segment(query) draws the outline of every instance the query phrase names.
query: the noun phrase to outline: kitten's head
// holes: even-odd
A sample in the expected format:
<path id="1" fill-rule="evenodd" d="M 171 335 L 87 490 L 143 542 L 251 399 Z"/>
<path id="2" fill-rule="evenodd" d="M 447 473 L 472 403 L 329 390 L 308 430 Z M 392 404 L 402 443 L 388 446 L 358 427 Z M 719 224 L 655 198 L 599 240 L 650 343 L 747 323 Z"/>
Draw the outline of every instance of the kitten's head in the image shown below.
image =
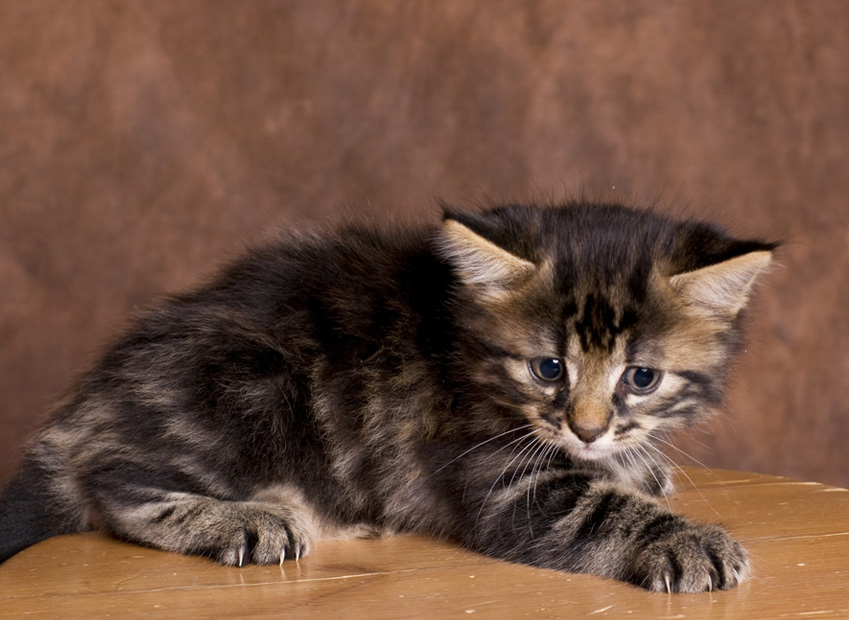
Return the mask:
<path id="1" fill-rule="evenodd" d="M 602 461 L 625 449 L 641 445 L 662 431 L 683 426 L 719 407 L 732 356 L 740 341 L 740 315 L 756 278 L 769 265 L 775 244 L 735 239 L 710 225 L 691 221 L 678 222 L 649 212 L 604 205 L 571 205 L 553 208 L 507 206 L 473 214 L 446 213 L 439 243 L 458 274 L 461 324 L 474 351 L 469 376 L 495 404 L 519 414 L 542 440 L 559 445 L 577 458 Z"/>

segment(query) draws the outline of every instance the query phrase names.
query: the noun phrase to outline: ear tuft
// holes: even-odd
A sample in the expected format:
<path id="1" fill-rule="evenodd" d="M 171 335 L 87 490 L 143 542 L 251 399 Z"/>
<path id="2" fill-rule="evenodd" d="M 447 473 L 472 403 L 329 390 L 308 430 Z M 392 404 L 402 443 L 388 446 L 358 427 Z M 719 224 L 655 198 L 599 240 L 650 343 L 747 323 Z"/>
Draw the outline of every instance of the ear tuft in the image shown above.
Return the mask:
<path id="1" fill-rule="evenodd" d="M 735 316 L 747 303 L 754 283 L 757 277 L 768 268 L 772 258 L 772 251 L 760 250 L 747 253 L 706 267 L 672 276 L 669 281 L 688 303 L 710 311 Z"/>
<path id="2" fill-rule="evenodd" d="M 511 253 L 485 238 L 455 219 L 445 218 L 440 243 L 442 252 L 456 268 L 463 282 L 468 286 L 479 289 L 484 295 L 491 297 L 499 297 L 510 287 L 531 275 L 537 269 L 535 264 Z"/>

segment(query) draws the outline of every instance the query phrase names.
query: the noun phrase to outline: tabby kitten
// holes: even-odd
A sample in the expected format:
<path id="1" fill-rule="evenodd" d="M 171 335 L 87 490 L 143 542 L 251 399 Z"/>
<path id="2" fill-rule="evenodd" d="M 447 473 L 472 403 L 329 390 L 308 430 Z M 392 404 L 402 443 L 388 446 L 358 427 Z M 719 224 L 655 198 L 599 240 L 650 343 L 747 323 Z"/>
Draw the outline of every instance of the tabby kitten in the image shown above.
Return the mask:
<path id="1" fill-rule="evenodd" d="M 571 204 L 551 208 L 511 205 L 473 213 L 447 212 L 440 227 L 389 233 L 353 225 L 327 237 L 288 237 L 251 252 L 197 291 L 174 298 L 141 318 L 80 381 L 30 446 L 21 469 L 0 499 L 0 561 L 49 536 L 99 528 L 121 539 L 177 552 L 208 556 L 225 565 L 279 563 L 304 556 L 314 540 L 416 531 L 451 540 L 489 556 L 531 565 L 625 580 L 655 591 L 695 592 L 736 586 L 749 572 L 746 551 L 720 527 L 691 523 L 655 498 L 670 491 L 670 475 L 652 442 L 719 408 L 731 357 L 740 342 L 740 316 L 756 276 L 769 265 L 774 244 L 732 238 L 711 225 L 611 205 Z"/>

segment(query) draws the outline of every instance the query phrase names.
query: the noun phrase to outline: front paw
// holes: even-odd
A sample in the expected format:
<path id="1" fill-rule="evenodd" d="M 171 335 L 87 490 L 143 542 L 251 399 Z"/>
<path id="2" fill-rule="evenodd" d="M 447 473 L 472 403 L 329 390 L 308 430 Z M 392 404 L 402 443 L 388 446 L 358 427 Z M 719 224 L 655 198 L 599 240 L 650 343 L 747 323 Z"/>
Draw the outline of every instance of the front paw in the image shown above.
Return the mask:
<path id="1" fill-rule="evenodd" d="M 309 538 L 293 519 L 284 517 L 271 511 L 253 508 L 243 509 L 236 518 L 227 520 L 219 525 L 217 531 L 212 532 L 213 546 L 205 551 L 219 562 L 226 565 L 242 566 L 249 563 L 260 564 L 282 563 L 287 559 L 298 560 L 309 552 Z"/>
<path id="2" fill-rule="evenodd" d="M 749 576 L 749 564 L 746 550 L 721 527 L 689 524 L 686 528 L 670 532 L 662 538 L 650 544 L 638 555 L 634 568 L 634 582 L 650 590 L 658 592 L 698 592 L 733 588 Z"/>
<path id="3" fill-rule="evenodd" d="M 158 520 L 157 527 L 158 536 L 150 539 L 154 546 L 181 552 L 209 557 L 222 564 L 234 566 L 243 566 L 250 563 L 257 564 L 283 563 L 287 559 L 297 560 L 306 555 L 309 549 L 310 532 L 294 512 L 284 507 L 265 503 L 201 500 L 187 503 L 178 510 L 169 511 L 166 517 Z"/>

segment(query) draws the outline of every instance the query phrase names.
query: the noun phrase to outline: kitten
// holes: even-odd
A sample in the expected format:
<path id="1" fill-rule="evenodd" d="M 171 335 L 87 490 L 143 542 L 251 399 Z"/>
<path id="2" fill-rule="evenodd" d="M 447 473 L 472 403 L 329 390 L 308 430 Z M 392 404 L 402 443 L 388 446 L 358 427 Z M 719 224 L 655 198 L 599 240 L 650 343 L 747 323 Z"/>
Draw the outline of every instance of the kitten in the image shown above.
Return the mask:
<path id="1" fill-rule="evenodd" d="M 670 491 L 670 475 L 652 442 L 718 409 L 732 356 L 741 340 L 740 316 L 756 277 L 768 267 L 775 244 L 731 238 L 714 226 L 611 205 L 573 204 L 547 208 L 511 205 L 474 213 L 446 212 L 441 226 L 389 233 L 352 225 L 326 237 L 289 237 L 253 251 L 196 291 L 175 298 L 139 319 L 70 393 L 28 449 L 22 468 L 0 498 L 0 561 L 46 537 L 100 527 L 123 540 L 182 553 L 206 555 L 226 565 L 275 563 L 304 556 L 313 540 L 414 531 L 453 540 L 483 554 L 512 561 L 628 581 L 655 591 L 695 592 L 736 586 L 749 572 L 746 551 L 719 526 L 696 524 L 672 513 L 657 497 Z"/>

